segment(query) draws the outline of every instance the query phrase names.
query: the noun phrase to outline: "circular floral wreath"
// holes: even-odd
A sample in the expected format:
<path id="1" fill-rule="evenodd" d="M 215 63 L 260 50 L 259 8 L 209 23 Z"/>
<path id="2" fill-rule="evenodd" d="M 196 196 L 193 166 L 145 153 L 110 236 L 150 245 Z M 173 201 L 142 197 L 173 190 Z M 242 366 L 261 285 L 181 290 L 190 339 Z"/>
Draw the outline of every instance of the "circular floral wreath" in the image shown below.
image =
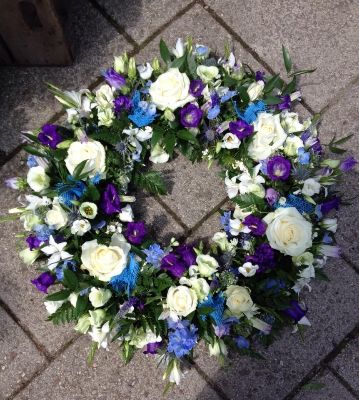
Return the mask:
<path id="1" fill-rule="evenodd" d="M 337 257 L 339 252 L 333 236 L 337 226 L 337 220 L 326 215 L 339 207 L 340 199 L 331 188 L 343 172 L 352 168 L 356 162 L 352 157 L 342 161 L 322 158 L 322 147 L 317 136 L 317 116 L 300 123 L 297 113 L 290 111 L 301 95 L 296 89 L 298 75 L 312 71 L 294 71 L 288 52 L 283 48 L 284 63 L 288 74 L 287 83 L 277 75 L 269 76 L 237 61 L 227 49 L 224 58 L 212 58 L 208 47 L 192 44 L 190 39 L 184 44 L 180 39 L 171 51 L 162 40 L 160 46 L 162 65 L 156 57 L 150 64 L 136 66 L 134 58 L 123 55 L 115 58 L 113 67 L 104 72 L 106 83 L 94 91 L 62 91 L 50 84 L 50 90 L 66 109 L 68 121 L 63 126 L 47 124 L 37 131 L 23 133 L 27 140 L 24 149 L 29 153 L 27 178 L 11 178 L 6 183 L 17 190 L 32 191 L 24 197 L 22 206 L 9 211 L 24 223 L 27 248 L 19 254 L 28 265 L 38 260 L 41 274 L 31 282 L 46 295 L 45 305 L 53 324 L 74 322 L 76 331 L 90 335 L 93 341 L 89 356 L 90 362 L 98 348 L 107 346 L 110 341 L 118 343 L 127 363 L 136 350 L 146 347 L 143 353 L 154 355 L 165 367 L 164 377 L 171 383 L 179 383 L 183 361 L 191 357 L 196 344 L 202 339 L 208 346 L 210 355 L 225 356 L 235 349 L 242 354 L 255 355 L 254 343 L 270 344 L 282 327 L 294 324 L 296 329 L 309 324 L 306 306 L 299 302 L 299 294 L 314 277 L 325 278 L 323 267 L 328 256 Z M 222 230 L 213 236 L 211 246 L 180 244 L 173 238 L 169 244 L 157 244 L 150 235 L 144 221 L 135 221 L 131 206 L 135 187 L 157 194 L 165 194 L 166 188 L 160 174 L 145 168 L 149 163 L 166 163 L 176 150 L 192 161 L 208 160 L 209 166 L 216 160 L 222 168 L 228 196 L 233 201 L 233 209 L 221 212 Z M 345 140 L 333 141 L 329 145 L 331 151 L 343 153 L 339 146 Z"/>

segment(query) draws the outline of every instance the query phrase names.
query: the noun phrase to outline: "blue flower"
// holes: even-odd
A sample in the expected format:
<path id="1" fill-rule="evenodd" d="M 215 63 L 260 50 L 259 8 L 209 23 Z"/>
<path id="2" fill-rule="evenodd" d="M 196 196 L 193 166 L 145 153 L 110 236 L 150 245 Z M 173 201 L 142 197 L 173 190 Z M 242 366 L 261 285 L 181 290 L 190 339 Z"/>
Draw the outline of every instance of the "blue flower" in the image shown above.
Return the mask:
<path id="1" fill-rule="evenodd" d="M 29 155 L 27 159 L 27 165 L 30 169 L 32 167 L 36 167 L 38 164 L 36 160 L 36 157 L 32 155 Z"/>
<path id="2" fill-rule="evenodd" d="M 245 121 L 246 123 L 250 124 L 256 120 L 257 118 L 257 114 L 266 110 L 266 106 L 264 102 L 263 101 L 259 101 L 252 103 L 245 109 L 244 113 L 241 113 L 235 101 L 232 101 L 233 105 L 238 117 Z"/>
<path id="3" fill-rule="evenodd" d="M 229 100 L 237 94 L 237 92 L 236 91 L 232 91 L 228 90 L 221 98 L 221 103 L 223 103 Z"/>
<path id="4" fill-rule="evenodd" d="M 225 300 L 223 295 L 224 294 L 220 293 L 216 296 L 208 295 L 207 299 L 198 304 L 198 310 L 200 311 L 202 307 L 208 307 L 213 308 L 213 311 L 212 311 L 208 314 L 214 321 L 217 326 L 222 324 L 224 308 L 224 304 Z M 204 321 L 207 317 L 207 314 L 205 314 L 200 316 Z"/>
<path id="5" fill-rule="evenodd" d="M 171 353 L 174 353 L 177 358 L 180 358 L 189 353 L 193 349 L 197 342 L 198 337 L 197 332 L 197 328 L 192 324 L 190 325 L 189 321 L 185 320 L 179 324 L 172 329 L 168 336 L 169 340 L 167 351 Z"/>
<path id="6" fill-rule="evenodd" d="M 303 165 L 309 164 L 310 160 L 310 153 L 305 151 L 306 150 L 302 147 L 298 149 L 298 162 Z"/>
<path id="7" fill-rule="evenodd" d="M 76 262 L 73 260 L 65 260 L 65 261 L 57 266 L 55 270 L 56 276 L 59 281 L 62 281 L 64 278 L 64 271 L 65 269 L 69 269 L 73 271 L 75 271 L 76 267 Z"/>
<path id="8" fill-rule="evenodd" d="M 218 115 L 220 112 L 220 107 L 221 106 L 217 105 L 213 107 L 208 110 L 207 117 L 210 120 L 215 119 Z"/>
<path id="9" fill-rule="evenodd" d="M 230 226 L 231 212 L 229 211 L 225 211 L 221 217 L 220 216 L 220 221 L 222 225 L 224 230 L 228 233 L 230 230 Z"/>
<path id="10" fill-rule="evenodd" d="M 158 115 L 156 113 L 156 109 L 154 104 L 145 102 L 140 100 L 140 92 L 137 90 L 131 100 L 133 105 L 132 112 L 128 117 L 137 127 L 143 127 L 151 124 L 155 120 Z"/>
<path id="11" fill-rule="evenodd" d="M 48 241 L 50 237 L 53 233 L 53 229 L 50 229 L 47 225 L 43 224 L 35 225 L 33 229 L 36 234 L 37 239 L 38 239 L 45 242 L 46 241 Z"/>
<path id="12" fill-rule="evenodd" d="M 109 283 L 116 292 L 126 291 L 127 295 L 130 296 L 130 294 L 135 287 L 140 269 L 139 264 L 136 259 L 134 254 L 130 253 L 129 256 L 130 260 L 129 263 L 123 271 L 122 273 L 116 276 L 112 277 Z"/>
<path id="13" fill-rule="evenodd" d="M 93 185 L 97 185 L 100 181 L 101 179 L 101 175 L 98 173 L 96 173 L 95 176 L 90 179 L 90 180 Z"/>
<path id="14" fill-rule="evenodd" d="M 81 198 L 87 189 L 87 188 L 84 182 L 80 180 L 76 180 L 71 176 L 67 176 L 67 183 L 60 183 L 56 184 L 56 189 L 59 196 L 59 201 L 67 206 L 71 206 L 73 200 L 77 200 Z"/>
<path id="15" fill-rule="evenodd" d="M 162 259 L 165 253 L 163 249 L 156 243 L 149 245 L 148 249 L 143 250 L 147 257 L 146 258 L 146 262 L 154 266 L 155 267 L 159 267 Z"/>
<path id="16" fill-rule="evenodd" d="M 239 349 L 248 349 L 250 346 L 250 342 L 246 338 L 242 336 L 239 336 L 234 339 L 236 344 Z"/>

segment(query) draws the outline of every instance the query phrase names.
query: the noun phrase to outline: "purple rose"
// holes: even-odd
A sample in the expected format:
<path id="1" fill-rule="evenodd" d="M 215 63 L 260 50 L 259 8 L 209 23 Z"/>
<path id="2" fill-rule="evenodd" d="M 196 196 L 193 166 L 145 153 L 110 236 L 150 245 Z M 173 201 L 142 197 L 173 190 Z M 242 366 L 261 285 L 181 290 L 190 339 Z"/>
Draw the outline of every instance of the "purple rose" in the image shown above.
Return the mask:
<path id="1" fill-rule="evenodd" d="M 192 96 L 196 97 L 200 97 L 205 87 L 204 83 L 199 79 L 195 80 L 192 80 L 190 84 L 189 91 Z"/>
<path id="2" fill-rule="evenodd" d="M 183 275 L 187 269 L 186 265 L 181 261 L 178 258 L 174 253 L 169 253 L 169 254 L 162 258 L 161 263 L 161 267 L 160 265 L 161 270 L 167 271 L 171 276 L 175 278 L 179 278 L 183 276 Z"/>
<path id="3" fill-rule="evenodd" d="M 130 243 L 135 245 L 139 245 L 143 242 L 144 238 L 147 234 L 147 230 L 144 222 L 140 221 L 138 222 L 129 222 L 125 231 L 124 234 L 126 238 Z"/>
<path id="4" fill-rule="evenodd" d="M 49 272 L 44 272 L 35 279 L 30 282 L 35 285 L 38 290 L 42 292 L 47 294 L 47 291 L 50 286 L 53 285 L 56 280 L 55 276 L 54 276 Z"/>
<path id="5" fill-rule="evenodd" d="M 39 248 L 42 242 L 43 241 L 39 239 L 35 236 L 31 235 L 27 237 L 26 241 L 31 251 L 35 249 Z"/>
<path id="6" fill-rule="evenodd" d="M 285 158 L 281 156 L 274 156 L 268 161 L 267 166 L 267 173 L 271 180 L 283 180 L 283 181 L 288 179 L 290 174 L 291 166 L 291 165 L 290 161 Z"/>
<path id="7" fill-rule="evenodd" d="M 254 131 L 254 127 L 243 120 L 239 119 L 238 121 L 233 121 L 229 123 L 229 130 L 240 139 L 244 139 L 246 137 L 250 136 Z"/>
<path id="8" fill-rule="evenodd" d="M 196 260 L 196 253 L 195 253 L 192 245 L 187 245 L 185 244 L 180 246 L 176 249 L 176 253 L 181 257 L 181 259 L 185 264 L 188 267 L 195 264 Z"/>
<path id="9" fill-rule="evenodd" d="M 265 197 L 269 205 L 272 206 L 276 203 L 279 198 L 279 194 L 276 190 L 272 188 L 268 188 L 266 191 Z"/>
<path id="10" fill-rule="evenodd" d="M 120 212 L 121 208 L 120 198 L 116 188 L 112 183 L 108 183 L 102 195 L 101 202 L 101 208 L 103 212 L 107 215 L 111 215 Z"/>
<path id="11" fill-rule="evenodd" d="M 122 87 L 126 84 L 126 80 L 125 79 L 122 75 L 118 73 L 112 68 L 108 69 L 108 71 L 107 69 L 103 75 L 107 83 L 113 87 L 117 89 L 121 88 Z"/>
<path id="12" fill-rule="evenodd" d="M 132 104 L 131 100 L 129 97 L 121 95 L 122 96 L 118 96 L 114 101 L 114 109 L 116 114 L 119 114 L 122 110 L 126 110 L 127 111 L 131 108 Z"/>
<path id="13" fill-rule="evenodd" d="M 251 231 L 252 234 L 256 236 L 263 236 L 266 230 L 266 225 L 264 221 L 260 218 L 257 217 L 253 215 L 249 215 L 243 220 L 243 224 L 248 227 Z"/>
<path id="14" fill-rule="evenodd" d="M 290 303 L 290 307 L 289 307 L 283 311 L 284 314 L 291 318 L 296 322 L 300 321 L 306 314 L 307 313 L 307 309 L 302 309 L 299 304 L 296 300 L 292 300 Z"/>
<path id="15" fill-rule="evenodd" d="M 353 157 L 349 157 L 340 164 L 340 168 L 343 172 L 347 172 L 353 169 L 357 163 L 357 162 Z"/>
<path id="16" fill-rule="evenodd" d="M 42 144 L 51 148 L 52 149 L 56 149 L 57 145 L 62 141 L 62 137 L 57 131 L 57 126 L 52 124 L 44 124 L 41 131 L 38 135 L 38 138 L 41 143 Z"/>
<path id="17" fill-rule="evenodd" d="M 180 110 L 180 121 L 183 126 L 187 128 L 193 128 L 198 126 L 202 118 L 203 114 L 202 110 L 200 108 L 193 104 L 188 104 Z"/>

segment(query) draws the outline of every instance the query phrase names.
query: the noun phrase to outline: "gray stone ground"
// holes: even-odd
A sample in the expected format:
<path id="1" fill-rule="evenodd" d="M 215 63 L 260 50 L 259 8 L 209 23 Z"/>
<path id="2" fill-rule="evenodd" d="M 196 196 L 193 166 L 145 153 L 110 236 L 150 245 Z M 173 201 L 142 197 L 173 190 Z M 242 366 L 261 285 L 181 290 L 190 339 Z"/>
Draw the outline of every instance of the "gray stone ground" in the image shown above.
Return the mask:
<path id="1" fill-rule="evenodd" d="M 161 37 L 172 43 L 180 36 L 192 35 L 197 40 L 220 52 L 225 41 L 232 43 L 241 60 L 263 70 L 282 71 L 280 50 L 282 43 L 288 47 L 298 68 L 317 67 L 317 72 L 301 81 L 304 97 L 302 114 L 322 111 L 321 138 L 327 143 L 334 133 L 339 137 L 352 133 L 356 134 L 349 145 L 351 153 L 359 158 L 359 69 L 359 4 L 353 0 L 281 0 L 275 1 L 237 0 L 79 0 L 73 2 L 67 27 L 74 47 L 75 61 L 73 66 L 65 68 L 26 68 L 4 67 L 0 68 L 0 155 L 3 166 L 0 171 L 0 181 L 25 170 L 23 154 L 16 151 L 20 143 L 19 132 L 61 118 L 61 110 L 46 90 L 44 82 L 49 81 L 68 89 L 97 86 L 100 70 L 110 65 L 113 56 L 126 49 L 140 61 L 157 56 L 157 46 Z M 340 228 L 337 237 L 343 249 L 343 259 L 329 263 L 326 272 L 332 281 L 315 283 L 308 301 L 312 326 L 305 334 L 304 341 L 287 331 L 270 349 L 262 349 L 267 361 L 235 357 L 230 364 L 222 368 L 201 349 L 196 353 L 196 365 L 187 373 L 182 385 L 167 396 L 172 399 L 255 399 L 350 400 L 359 398 L 359 324 L 358 304 L 359 270 L 358 243 L 359 209 L 357 200 L 358 172 L 352 172 L 341 187 L 352 204 L 340 212 Z M 82 399 L 162 399 L 161 371 L 156 370 L 154 361 L 139 354 L 128 367 L 124 367 L 115 351 L 101 351 L 92 369 L 85 364 L 85 357 L 90 341 L 85 337 L 78 337 L 70 327 L 56 328 L 44 321 L 46 317 L 41 295 L 28 283 L 35 273 L 21 264 L 17 256 L 19 245 L 14 235 L 20 230 L 17 223 L 3 225 L 0 235 L 0 399 Z M 190 165 L 179 157 L 171 163 L 162 167 L 171 189 L 169 195 L 159 199 L 143 197 L 137 211 L 153 224 L 154 234 L 165 240 L 174 235 L 188 240 L 210 237 L 218 227 L 217 209 L 226 202 L 224 189 L 215 168 L 208 171 L 204 165 Z M 0 192 L 0 215 L 16 202 L 16 193 L 3 188 Z"/>

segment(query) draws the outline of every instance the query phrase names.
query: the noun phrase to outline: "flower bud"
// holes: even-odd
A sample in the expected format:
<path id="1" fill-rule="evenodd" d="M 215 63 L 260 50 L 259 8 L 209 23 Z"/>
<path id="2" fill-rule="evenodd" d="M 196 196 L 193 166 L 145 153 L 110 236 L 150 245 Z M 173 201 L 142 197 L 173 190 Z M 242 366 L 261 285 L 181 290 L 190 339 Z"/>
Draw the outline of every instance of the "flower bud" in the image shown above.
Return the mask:
<path id="1" fill-rule="evenodd" d="M 127 73 L 128 63 L 128 57 L 126 52 L 122 55 L 114 58 L 114 68 L 116 72 L 124 74 Z"/>
<path id="2" fill-rule="evenodd" d="M 136 77 L 137 73 L 136 65 L 134 56 L 129 59 L 128 68 L 128 76 L 130 79 L 134 79 Z"/>

